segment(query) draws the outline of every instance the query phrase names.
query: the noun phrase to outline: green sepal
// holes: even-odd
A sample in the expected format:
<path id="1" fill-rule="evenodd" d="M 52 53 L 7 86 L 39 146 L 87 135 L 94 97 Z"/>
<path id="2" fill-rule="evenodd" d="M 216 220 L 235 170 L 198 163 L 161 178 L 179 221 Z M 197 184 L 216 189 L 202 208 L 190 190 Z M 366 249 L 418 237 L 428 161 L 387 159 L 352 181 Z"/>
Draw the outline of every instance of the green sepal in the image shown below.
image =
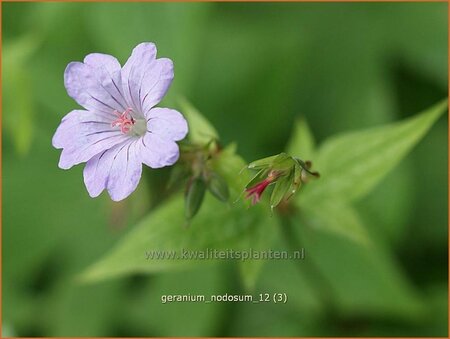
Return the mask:
<path id="1" fill-rule="evenodd" d="M 281 156 L 279 155 L 273 155 L 275 156 L 271 156 L 261 159 L 252 162 L 246 167 L 249 169 L 254 169 L 256 170 L 261 169 L 266 167 L 270 167 L 273 164 L 277 157 Z"/>
<path id="2" fill-rule="evenodd" d="M 321 177 L 320 176 L 320 174 L 318 172 L 310 171 L 312 165 L 311 161 L 305 161 L 305 162 L 298 158 L 293 158 L 297 164 L 301 167 L 302 167 L 305 172 L 306 173 L 317 178 Z"/>
<path id="3" fill-rule="evenodd" d="M 205 182 L 202 177 L 197 177 L 192 180 L 189 184 L 185 196 L 185 216 L 187 220 L 191 219 L 196 215 L 200 208 L 203 201 L 204 195 L 206 190 L 206 186 Z"/>
<path id="4" fill-rule="evenodd" d="M 292 157 L 288 156 L 287 157 L 283 158 L 285 157 L 276 160 L 272 166 L 272 169 L 277 172 L 287 172 L 291 170 L 296 163 L 294 159 Z"/>
<path id="5" fill-rule="evenodd" d="M 273 189 L 270 200 L 270 204 L 272 209 L 278 205 L 283 199 L 284 197 L 288 195 L 292 183 L 293 177 L 293 170 L 292 168 L 288 175 L 282 177 L 277 180 Z"/>
<path id="6" fill-rule="evenodd" d="M 298 189 L 300 188 L 302 183 L 301 178 L 302 170 L 301 166 L 297 165 L 294 168 L 294 178 L 293 178 L 291 194 L 295 194 Z"/>
<path id="7" fill-rule="evenodd" d="M 219 200 L 223 202 L 227 202 L 229 199 L 230 194 L 227 182 L 220 175 L 215 172 L 211 172 L 207 182 L 207 187 L 211 194 L 217 198 Z"/>
<path id="8" fill-rule="evenodd" d="M 253 186 L 258 183 L 266 177 L 269 171 L 268 169 L 261 169 L 247 184 L 245 187 L 245 189 L 247 189 Z"/>
<path id="9" fill-rule="evenodd" d="M 175 165 L 171 171 L 167 184 L 167 189 L 171 189 L 175 187 L 175 186 L 184 182 L 189 175 L 189 171 L 185 166 L 181 165 Z"/>

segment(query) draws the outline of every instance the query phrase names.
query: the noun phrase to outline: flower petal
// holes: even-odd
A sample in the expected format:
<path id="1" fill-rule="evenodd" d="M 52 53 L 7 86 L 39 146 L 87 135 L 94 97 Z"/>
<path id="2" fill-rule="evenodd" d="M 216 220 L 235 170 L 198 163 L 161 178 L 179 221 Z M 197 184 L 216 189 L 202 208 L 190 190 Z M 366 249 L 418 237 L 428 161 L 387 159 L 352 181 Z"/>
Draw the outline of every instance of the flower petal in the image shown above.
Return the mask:
<path id="1" fill-rule="evenodd" d="M 156 134 L 149 132 L 142 139 L 141 137 L 138 144 L 139 148 L 139 155 L 142 162 L 143 163 L 152 168 L 159 168 L 172 165 L 178 160 L 179 156 L 179 147 L 174 141 L 165 139 Z"/>
<path id="2" fill-rule="evenodd" d="M 52 143 L 55 148 L 63 148 L 60 158 L 59 167 L 63 169 L 67 169 L 77 164 L 84 162 L 88 160 L 97 154 L 129 138 L 118 130 L 111 128 L 111 120 L 108 115 L 80 110 L 74 110 L 65 116 L 52 139 Z"/>
<path id="3" fill-rule="evenodd" d="M 109 116 L 101 113 L 95 113 L 83 110 L 73 110 L 63 118 L 54 135 L 52 141 L 52 145 L 56 148 L 63 148 L 69 146 L 81 135 L 82 136 L 108 128 L 111 124 L 112 120 Z"/>
<path id="4" fill-rule="evenodd" d="M 95 73 L 97 78 L 102 85 L 110 94 L 118 104 L 120 104 L 122 111 L 126 110 L 129 106 L 122 92 L 121 68 L 120 64 L 116 58 L 110 55 L 98 53 L 93 53 L 86 56 L 84 60 L 84 64 L 91 66 Z"/>
<path id="5" fill-rule="evenodd" d="M 188 131 L 188 127 L 187 122 L 181 113 L 175 110 L 167 108 L 154 108 L 149 111 L 147 116 L 148 120 L 147 125 L 147 129 L 151 132 L 159 136 L 164 139 L 178 141 L 184 139 Z"/>
<path id="6" fill-rule="evenodd" d="M 125 145 L 120 148 L 114 157 L 106 184 L 106 187 L 113 201 L 119 201 L 130 195 L 136 188 L 141 177 L 142 169 L 142 164 L 138 156 L 136 144 L 139 140 L 134 140 L 134 141 Z"/>
<path id="7" fill-rule="evenodd" d="M 102 137 L 104 138 L 98 137 L 94 141 L 92 140 L 88 143 L 79 147 L 75 145 L 70 147 L 64 148 L 61 154 L 60 159 L 58 166 L 62 169 L 68 169 L 75 165 L 82 163 L 87 161 L 97 154 L 114 146 L 128 139 L 122 135 L 110 135 Z"/>
<path id="8" fill-rule="evenodd" d="M 116 74 L 109 74 L 105 67 L 93 66 L 79 62 L 70 62 L 66 68 L 64 75 L 65 86 L 69 95 L 80 105 L 89 110 L 101 112 L 108 114 L 113 115 L 114 110 L 121 111 L 125 110 L 124 101 L 119 94 L 114 84 L 118 81 Z M 88 62 L 93 62 L 94 57 L 88 58 Z M 111 68 L 111 63 L 107 65 Z"/>
<path id="9" fill-rule="evenodd" d="M 121 71 L 121 66 L 119 62 L 116 58 L 112 56 L 107 54 L 97 53 L 92 53 L 87 55 L 84 59 L 84 63 L 94 68 L 103 68 L 111 75 Z"/>
<path id="10" fill-rule="evenodd" d="M 125 145 L 129 143 L 127 141 L 117 145 L 110 149 L 104 151 L 98 154 L 92 158 L 87 162 L 83 172 L 84 180 L 88 192 L 91 197 L 96 197 L 106 188 L 106 184 L 113 160 L 118 151 Z"/>
<path id="11" fill-rule="evenodd" d="M 133 49 L 132 54 L 125 64 L 122 70 L 122 81 L 123 91 L 129 105 L 135 110 L 143 113 L 151 108 L 158 103 L 164 96 L 173 78 L 173 64 L 171 60 L 166 58 L 156 59 L 156 46 L 152 43 L 141 43 Z"/>
<path id="12" fill-rule="evenodd" d="M 137 156 L 136 149 L 136 144 L 137 140 L 132 141 L 127 141 L 116 146 L 97 155 L 88 161 L 84 169 L 84 181 L 90 197 L 97 197 L 106 187 L 113 201 L 119 201 L 125 198 L 133 192 L 136 188 L 141 176 L 142 165 Z"/>
<path id="13" fill-rule="evenodd" d="M 121 71 L 122 81 L 122 88 L 128 103 L 134 111 L 141 111 L 141 107 L 139 95 L 140 86 L 141 86 L 142 79 L 147 69 L 152 67 L 155 62 L 157 50 L 155 44 L 151 43 L 141 43 L 134 48 L 131 55 L 125 64 Z"/>
<path id="14" fill-rule="evenodd" d="M 173 62 L 167 58 L 161 58 L 156 60 L 154 67 L 148 69 L 144 75 L 140 91 L 140 99 L 143 113 L 147 112 L 162 100 L 171 84 L 174 77 Z"/>

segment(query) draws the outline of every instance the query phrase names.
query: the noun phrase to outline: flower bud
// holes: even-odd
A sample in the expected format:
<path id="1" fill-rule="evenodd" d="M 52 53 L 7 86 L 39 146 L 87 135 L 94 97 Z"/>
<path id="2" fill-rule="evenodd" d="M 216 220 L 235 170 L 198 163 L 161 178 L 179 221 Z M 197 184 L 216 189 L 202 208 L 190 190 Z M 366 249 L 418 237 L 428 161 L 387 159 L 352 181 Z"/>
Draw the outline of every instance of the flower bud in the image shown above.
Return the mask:
<path id="1" fill-rule="evenodd" d="M 188 185 L 185 196 L 185 216 L 187 220 L 191 219 L 196 215 L 200 208 L 203 200 L 206 189 L 206 185 L 202 177 L 192 178 Z"/>
<path id="2" fill-rule="evenodd" d="M 257 160 L 249 164 L 247 168 L 251 170 L 258 170 L 257 174 L 248 182 L 245 188 L 245 198 L 251 199 L 252 204 L 259 202 L 263 193 L 270 184 L 275 184 L 270 199 L 270 204 L 272 209 L 278 205 L 284 200 L 288 200 L 300 187 L 302 183 L 305 183 L 313 177 L 319 177 L 319 173 L 310 171 L 312 164 L 310 161 L 303 161 L 298 158 L 290 156 L 285 153 L 280 154 Z"/>

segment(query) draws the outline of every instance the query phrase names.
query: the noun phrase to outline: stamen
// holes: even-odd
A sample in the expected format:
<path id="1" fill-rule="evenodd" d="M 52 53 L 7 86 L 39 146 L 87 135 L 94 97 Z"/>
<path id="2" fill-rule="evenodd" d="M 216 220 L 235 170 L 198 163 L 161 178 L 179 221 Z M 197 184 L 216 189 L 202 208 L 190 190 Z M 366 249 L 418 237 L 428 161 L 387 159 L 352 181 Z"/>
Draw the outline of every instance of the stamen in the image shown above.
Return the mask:
<path id="1" fill-rule="evenodd" d="M 132 108 L 127 108 L 123 113 L 119 113 L 116 109 L 114 112 L 118 117 L 118 119 L 114 120 L 111 124 L 112 127 L 115 127 L 120 126 L 121 132 L 125 134 L 129 132 L 132 128 L 132 127 L 135 123 L 135 119 L 131 116 Z"/>

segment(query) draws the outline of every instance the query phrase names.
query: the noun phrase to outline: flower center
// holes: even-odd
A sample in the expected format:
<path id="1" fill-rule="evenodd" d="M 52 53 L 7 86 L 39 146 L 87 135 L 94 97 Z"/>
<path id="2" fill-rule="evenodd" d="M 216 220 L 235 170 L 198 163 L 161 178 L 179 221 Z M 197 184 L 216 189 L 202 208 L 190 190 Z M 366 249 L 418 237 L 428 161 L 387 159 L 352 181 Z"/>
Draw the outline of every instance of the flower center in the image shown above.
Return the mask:
<path id="1" fill-rule="evenodd" d="M 145 133 L 147 128 L 145 119 L 136 118 L 132 116 L 131 112 L 133 112 L 132 108 L 127 108 L 124 112 L 120 113 L 115 109 L 114 113 L 118 118 L 111 123 L 111 127 L 120 127 L 121 132 L 124 134 L 128 134 L 138 136 L 143 136 Z"/>

